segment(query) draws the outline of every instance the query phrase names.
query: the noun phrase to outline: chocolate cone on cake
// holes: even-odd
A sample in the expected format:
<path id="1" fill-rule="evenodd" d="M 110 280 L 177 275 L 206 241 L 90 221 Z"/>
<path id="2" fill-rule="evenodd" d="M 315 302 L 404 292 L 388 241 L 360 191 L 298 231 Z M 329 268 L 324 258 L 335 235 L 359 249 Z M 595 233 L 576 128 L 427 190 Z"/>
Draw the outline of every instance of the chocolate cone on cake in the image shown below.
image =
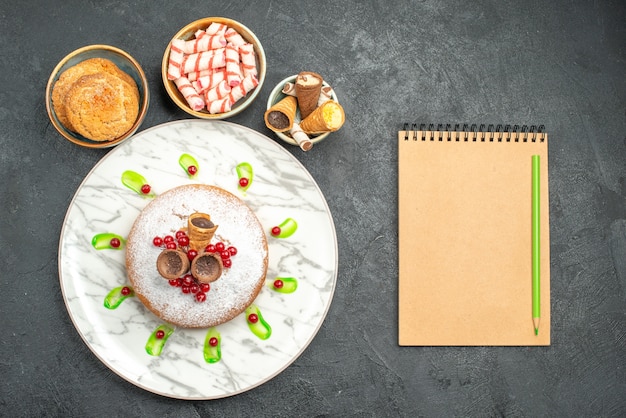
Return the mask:
<path id="1" fill-rule="evenodd" d="M 265 112 L 264 117 L 266 125 L 269 129 L 275 132 L 283 132 L 288 131 L 293 127 L 297 106 L 297 99 L 292 96 L 285 96 L 283 99 L 276 103 Z"/>
<path id="2" fill-rule="evenodd" d="M 319 74 L 313 72 L 303 71 L 305 72 L 300 72 L 296 78 L 295 86 L 298 105 L 302 120 L 309 116 L 318 106 L 318 102 L 322 87 L 323 79 Z"/>
<path id="3" fill-rule="evenodd" d="M 188 257 L 183 251 L 176 249 L 164 249 L 159 255 L 157 259 L 156 266 L 159 273 L 163 278 L 170 280 L 179 278 L 189 270 L 190 264 Z"/>
<path id="4" fill-rule="evenodd" d="M 189 216 L 188 221 L 188 227 L 189 247 L 199 252 L 203 250 L 210 242 L 219 225 L 215 225 L 211 220 L 210 215 L 198 212 Z"/>
<path id="5" fill-rule="evenodd" d="M 223 269 L 223 264 L 220 255 L 216 253 L 203 252 L 194 258 L 191 264 L 191 273 L 195 279 L 202 283 L 210 283 L 216 280 L 221 276 Z"/>

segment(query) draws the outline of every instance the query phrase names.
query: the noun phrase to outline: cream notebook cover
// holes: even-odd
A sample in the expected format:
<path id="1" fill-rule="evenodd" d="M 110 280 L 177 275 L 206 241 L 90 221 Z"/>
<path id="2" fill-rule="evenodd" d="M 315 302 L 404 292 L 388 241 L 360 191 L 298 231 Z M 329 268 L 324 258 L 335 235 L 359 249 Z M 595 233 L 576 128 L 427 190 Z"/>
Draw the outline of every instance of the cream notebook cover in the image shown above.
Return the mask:
<path id="1" fill-rule="evenodd" d="M 406 129 L 398 132 L 399 250 L 399 344 L 426 346 L 473 346 L 550 345 L 550 265 L 548 163 L 547 134 L 536 128 L 492 129 L 477 131 Z M 531 256 L 531 155 L 540 155 L 540 209 L 541 266 L 540 297 L 541 315 L 537 336 L 533 327 Z"/>

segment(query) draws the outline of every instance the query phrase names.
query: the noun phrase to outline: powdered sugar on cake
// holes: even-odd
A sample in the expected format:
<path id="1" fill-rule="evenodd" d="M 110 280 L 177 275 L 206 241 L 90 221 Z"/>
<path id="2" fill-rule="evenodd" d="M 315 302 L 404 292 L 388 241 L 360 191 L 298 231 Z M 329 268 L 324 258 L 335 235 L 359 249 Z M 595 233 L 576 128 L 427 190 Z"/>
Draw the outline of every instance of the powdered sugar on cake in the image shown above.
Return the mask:
<path id="1" fill-rule="evenodd" d="M 266 237 L 262 227 L 256 216 L 248 206 L 233 194 L 217 187 L 196 184 L 176 187 L 164 193 L 148 204 L 137 218 L 128 236 L 126 260 L 129 279 L 136 293 L 145 305 L 163 320 L 182 327 L 204 328 L 214 326 L 232 319 L 252 303 L 263 285 L 267 271 L 268 254 Z M 225 269 L 219 279 L 212 283 L 205 302 L 199 304 L 194 298 L 182 294 L 179 289 L 173 288 L 157 271 L 156 260 L 162 249 L 153 245 L 153 237 L 173 234 L 187 226 L 187 218 L 194 212 L 208 213 L 218 228 L 214 237 L 214 242 L 221 241 L 227 246 L 232 245 L 237 248 L 237 256 L 231 268 Z"/>

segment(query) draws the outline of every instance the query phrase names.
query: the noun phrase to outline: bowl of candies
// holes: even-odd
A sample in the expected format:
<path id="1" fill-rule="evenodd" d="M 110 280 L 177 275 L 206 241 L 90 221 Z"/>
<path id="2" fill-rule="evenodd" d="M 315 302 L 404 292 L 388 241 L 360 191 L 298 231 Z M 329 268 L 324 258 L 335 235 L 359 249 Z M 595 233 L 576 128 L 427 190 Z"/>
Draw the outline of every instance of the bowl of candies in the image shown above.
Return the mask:
<path id="1" fill-rule="evenodd" d="M 207 17 L 190 23 L 177 32 L 166 47 L 162 62 L 162 78 L 166 92 L 178 107 L 192 116 L 205 119 L 223 119 L 231 117 L 246 109 L 257 97 L 265 79 L 266 73 L 266 58 L 264 50 L 256 35 L 244 25 L 232 19 L 221 17 Z"/>

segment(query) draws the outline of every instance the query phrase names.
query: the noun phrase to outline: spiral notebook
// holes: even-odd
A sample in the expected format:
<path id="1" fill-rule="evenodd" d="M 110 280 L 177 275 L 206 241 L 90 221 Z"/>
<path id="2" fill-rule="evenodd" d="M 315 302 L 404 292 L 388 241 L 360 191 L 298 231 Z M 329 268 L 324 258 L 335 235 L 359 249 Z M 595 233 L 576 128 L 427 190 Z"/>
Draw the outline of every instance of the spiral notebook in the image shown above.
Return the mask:
<path id="1" fill-rule="evenodd" d="M 548 169 L 548 142 L 543 127 L 442 125 L 405 125 L 398 131 L 399 251 L 399 346 L 537 346 L 550 344 L 550 263 Z M 531 159 L 533 155 L 540 155 L 540 296 L 541 316 L 537 335 L 533 325 L 531 255 Z"/>

